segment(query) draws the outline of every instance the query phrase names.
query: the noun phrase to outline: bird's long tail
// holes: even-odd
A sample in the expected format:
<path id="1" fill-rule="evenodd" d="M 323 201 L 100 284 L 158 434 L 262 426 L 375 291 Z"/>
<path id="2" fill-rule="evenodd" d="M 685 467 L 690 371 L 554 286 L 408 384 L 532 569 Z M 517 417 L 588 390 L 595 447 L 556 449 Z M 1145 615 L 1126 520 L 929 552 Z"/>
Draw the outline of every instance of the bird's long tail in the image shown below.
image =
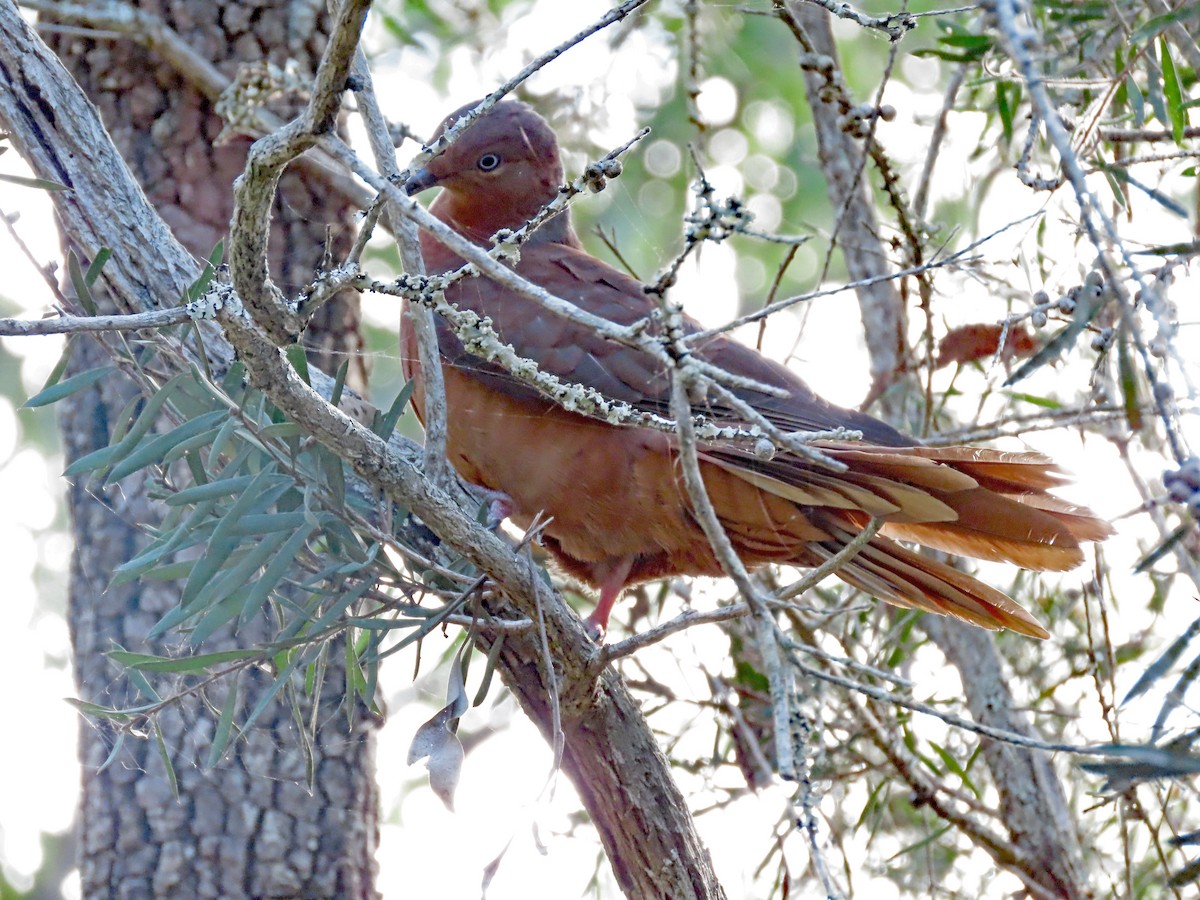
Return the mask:
<path id="1" fill-rule="evenodd" d="M 972 558 L 1010 562 L 1032 570 L 1069 570 L 1083 561 L 1080 542 L 1104 540 L 1113 528 L 1085 508 L 1074 506 L 1047 492 L 1065 480 L 1049 459 L 1039 453 L 970 448 L 885 447 L 839 443 L 820 448 L 848 467 L 843 473 L 815 467 L 793 456 L 762 464 L 718 454 L 717 464 L 766 492 L 791 500 L 803 509 L 809 522 L 829 535 L 828 540 L 806 543 L 800 556 L 823 561 L 842 549 L 874 516 L 885 521 L 880 533 L 837 573 L 844 581 L 892 604 L 951 615 L 988 628 L 1006 628 L 1041 638 L 1048 633 L 1023 609 L 1002 593 L 944 564 L 899 546 L 893 538 Z"/>
<path id="2" fill-rule="evenodd" d="M 1002 592 L 945 564 L 911 551 L 891 540 L 877 535 L 835 573 L 841 580 L 879 599 L 901 607 L 919 609 L 964 620 L 992 630 L 1004 628 L 1037 638 L 1047 638 L 1049 634 L 1032 615 Z M 817 516 L 818 523 L 831 535 L 831 540 L 817 544 L 809 544 L 806 549 L 822 561 L 833 556 L 855 537 L 858 529 L 850 530 L 827 517 Z"/>

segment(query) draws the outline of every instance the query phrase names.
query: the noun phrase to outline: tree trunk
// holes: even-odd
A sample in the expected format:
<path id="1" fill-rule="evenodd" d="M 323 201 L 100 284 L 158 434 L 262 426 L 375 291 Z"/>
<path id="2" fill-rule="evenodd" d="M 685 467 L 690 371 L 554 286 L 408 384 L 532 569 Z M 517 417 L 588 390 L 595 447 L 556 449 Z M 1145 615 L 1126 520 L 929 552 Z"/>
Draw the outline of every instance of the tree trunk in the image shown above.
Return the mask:
<path id="1" fill-rule="evenodd" d="M 313 793 L 309 794 L 306 760 L 288 702 L 276 702 L 213 768 L 205 770 L 205 759 L 227 684 L 171 707 L 158 716 L 162 740 L 126 739 L 106 769 L 117 733 L 107 724 L 82 726 L 83 800 L 80 819 L 82 892 L 84 897 L 372 897 L 377 808 L 371 718 L 361 709 L 349 720 L 338 708 L 344 691 L 342 672 L 329 671 L 320 698 L 317 719 L 324 723 L 311 750 Z M 223 125 L 206 99 L 181 74 L 131 37 L 88 38 L 50 28 L 45 32 L 99 110 L 117 145 L 154 205 L 193 255 L 205 259 L 229 227 L 232 181 L 242 170 L 248 139 L 217 140 Z M 147 640 L 147 631 L 178 599 L 176 583 L 138 582 L 108 589 L 112 571 L 145 544 L 144 531 L 161 517 L 144 481 L 134 475 L 111 488 L 81 480 L 71 486 L 69 499 L 74 540 L 69 614 L 80 698 L 108 706 L 147 702 L 103 654 L 116 647 L 169 656 L 179 637 Z M 312 71 L 323 47 L 328 23 L 323 2 L 258 3 L 192 1 L 139 4 L 181 34 L 191 47 L 231 76 L 239 63 L 295 60 Z M 324 252 L 327 225 L 341 238 L 350 211 L 319 183 L 296 174 L 285 178 L 275 212 L 271 266 L 287 290 L 309 281 Z M 135 389 L 120 379 L 110 379 L 72 398 L 61 419 L 68 462 L 109 443 L 112 427 Z M 357 305 L 344 299 L 328 305 L 307 334 L 312 365 L 333 372 L 345 354 L 352 354 L 351 381 L 361 383 Z M 245 673 L 239 684 L 241 719 L 272 681 L 266 674 Z M 102 364 L 108 352 L 87 338 L 79 342 L 72 364 L 77 370 Z M 203 644 L 206 651 L 232 646 L 233 635 L 221 632 Z M 177 801 L 161 753 L 166 751 L 177 779 Z M 86 266 L 99 247 L 74 247 Z M 152 683 L 160 695 L 173 690 L 169 677 Z M 160 297 L 160 305 L 174 304 L 178 297 Z M 255 638 L 243 628 L 238 643 Z"/>

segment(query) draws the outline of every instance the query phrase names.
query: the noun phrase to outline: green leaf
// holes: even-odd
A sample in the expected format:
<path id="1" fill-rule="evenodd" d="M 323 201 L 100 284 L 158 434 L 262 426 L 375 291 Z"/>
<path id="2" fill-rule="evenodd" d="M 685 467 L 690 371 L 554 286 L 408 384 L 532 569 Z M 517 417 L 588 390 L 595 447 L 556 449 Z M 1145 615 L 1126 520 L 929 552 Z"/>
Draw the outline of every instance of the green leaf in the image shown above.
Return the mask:
<path id="1" fill-rule="evenodd" d="M 53 403 L 90 386 L 107 377 L 117 370 L 115 366 L 109 365 L 84 371 L 62 381 L 48 382 L 47 386 L 22 404 L 22 408 L 36 408 Z M 61 375 L 61 370 L 65 368 L 68 354 L 64 350 L 64 355 L 54 369 L 56 374 Z M 53 372 L 51 377 L 56 378 Z"/>
<path id="2" fill-rule="evenodd" d="M 401 390 L 386 413 L 373 424 L 372 430 L 385 441 L 389 439 L 405 409 L 415 388 L 415 381 L 409 380 Z"/>
<path id="3" fill-rule="evenodd" d="M 1009 397 L 1015 401 L 1021 401 L 1035 405 L 1039 407 L 1055 410 L 1062 408 L 1062 404 L 1058 401 L 1051 398 L 1043 397 L 1022 392 L 1006 392 Z"/>
<path id="4" fill-rule="evenodd" d="M 179 491 L 167 498 L 164 502 L 170 507 L 181 506 L 187 506 L 206 501 L 219 499 L 223 497 L 242 494 L 253 482 L 257 476 L 249 475 L 235 476 L 212 481 L 206 484 L 193 486 Z"/>
<path id="5" fill-rule="evenodd" d="M 1127 40 L 1128 45 L 1135 46 L 1155 37 L 1171 25 L 1197 16 L 1200 10 L 1195 4 L 1183 3 L 1179 8 L 1165 14 L 1154 17 L 1141 25 L 1130 34 Z"/>
<path id="6" fill-rule="evenodd" d="M 310 647 L 307 651 L 299 650 L 283 655 L 288 660 L 268 689 L 261 694 L 257 703 L 242 725 L 243 734 L 248 731 L 250 727 L 272 702 L 288 681 L 297 668 L 307 664 L 307 656 L 315 651 Z"/>
<path id="7" fill-rule="evenodd" d="M 337 407 L 340 402 L 344 388 L 349 366 L 349 359 L 345 359 L 339 366 L 335 375 L 334 383 L 329 401 L 332 406 Z"/>
<path id="8" fill-rule="evenodd" d="M 90 283 L 86 280 L 77 256 L 72 249 L 68 254 L 67 262 L 69 277 L 75 292 L 76 298 L 86 313 L 94 317 L 97 313 L 97 307 L 90 290 Z"/>
<path id="9" fill-rule="evenodd" d="M 1160 544 L 1154 549 L 1145 555 L 1135 566 L 1133 570 L 1136 575 L 1147 571 L 1172 550 L 1181 540 L 1190 535 L 1194 528 L 1194 524 L 1189 521 L 1180 526 L 1174 531 Z"/>
<path id="10" fill-rule="evenodd" d="M 203 415 L 165 433 L 146 441 L 112 468 L 107 474 L 106 481 L 114 482 L 149 465 L 160 462 L 172 450 L 182 443 L 211 432 L 215 435 L 215 425 L 228 417 L 227 410 L 219 409 Z"/>
<path id="11" fill-rule="evenodd" d="M 176 376 L 164 384 L 148 399 L 144 403 L 138 417 L 119 440 L 115 439 L 109 446 L 92 452 L 77 460 L 66 469 L 65 474 L 72 475 L 103 468 L 108 465 L 114 464 L 133 451 L 141 440 L 153 426 L 160 411 L 164 405 L 179 389 L 184 382 L 193 378 L 189 371 Z M 117 418 L 118 423 L 125 421 L 125 412 Z M 136 398 L 126 405 L 126 409 L 136 402 Z"/>
<path id="12" fill-rule="evenodd" d="M 288 532 L 275 532 L 267 535 L 218 576 L 210 578 L 195 596 L 193 601 L 197 608 L 205 608 L 214 603 L 223 601 L 237 590 L 245 588 L 254 574 L 269 561 L 289 538 Z M 304 530 L 307 535 L 308 529 L 305 525 Z"/>
<path id="13" fill-rule="evenodd" d="M 239 690 L 240 680 L 237 674 L 229 680 L 226 699 L 221 711 L 205 763 L 206 769 L 213 769 L 220 761 L 230 740 L 232 734 L 234 718 L 239 699 Z"/>
<path id="14" fill-rule="evenodd" d="M 1163 76 L 1163 92 L 1173 138 L 1176 144 L 1182 146 L 1187 122 L 1187 117 L 1180 80 L 1166 38 L 1160 39 L 1160 53 Z"/>
<path id="15" fill-rule="evenodd" d="M 1143 58 L 1146 69 L 1146 83 L 1147 99 L 1158 121 L 1168 126 L 1171 120 L 1166 110 L 1161 67 L 1158 63 L 1154 45 L 1150 44 Z"/>
<path id="16" fill-rule="evenodd" d="M 203 674 L 210 674 L 213 667 L 232 662 L 238 662 L 262 656 L 262 651 L 239 649 L 177 657 L 165 657 L 119 650 L 108 651 L 105 655 L 127 668 L 160 673 Z"/>
<path id="17" fill-rule="evenodd" d="M 194 302 L 206 292 L 223 258 L 223 240 L 219 240 L 209 256 L 201 275 L 185 290 L 184 303 Z"/>
<path id="18" fill-rule="evenodd" d="M 1006 379 L 1003 386 L 1008 387 L 1023 379 L 1042 366 L 1055 361 L 1070 347 L 1104 305 L 1106 296 L 1102 293 L 1099 298 L 1092 299 L 1085 291 L 1082 299 L 1078 302 L 1071 322 L 1057 333 L 1041 348 Z"/>
<path id="19" fill-rule="evenodd" d="M 898 851 L 886 860 L 890 862 L 906 855 L 910 855 L 919 851 L 934 842 L 949 831 L 954 826 L 950 825 L 944 825 L 931 833 L 923 839 L 907 846 Z"/>
<path id="20" fill-rule="evenodd" d="M 70 190 L 70 188 L 57 182 L 38 178 L 30 178 L 21 176 L 6 174 L 0 174 L 0 181 L 6 182 L 19 186 L 51 191 L 63 191 Z"/>
<path id="21" fill-rule="evenodd" d="M 952 754 L 936 742 L 930 741 L 930 745 L 934 750 L 950 772 L 956 775 L 964 786 L 974 793 L 977 798 L 982 798 L 982 791 L 973 782 L 966 771 Z"/>
<path id="22" fill-rule="evenodd" d="M 302 529 L 292 534 L 287 543 L 282 546 L 278 554 L 271 561 L 260 577 L 250 588 L 243 600 L 238 622 L 240 628 L 254 617 L 266 602 L 271 592 L 277 586 L 303 549 L 314 529 L 310 525 L 309 529 Z"/>
<path id="23" fill-rule="evenodd" d="M 1137 373 L 1130 350 L 1130 341 L 1125 333 L 1126 329 L 1122 327 L 1118 336 L 1117 345 L 1118 381 L 1122 397 L 1122 403 L 1128 424 L 1133 433 L 1139 433 L 1144 425 L 1142 416 Z"/>
<path id="24" fill-rule="evenodd" d="M 224 565 L 227 559 L 242 542 L 242 538 L 235 533 L 236 526 L 241 517 L 252 512 L 259 512 L 277 500 L 280 495 L 292 487 L 291 478 L 277 474 L 272 466 L 267 466 L 222 517 L 214 530 L 204 554 L 193 569 L 183 590 L 180 601 L 185 607 L 195 600 Z"/>
<path id="25" fill-rule="evenodd" d="M 132 581 L 155 566 L 165 557 L 177 551 L 201 542 L 207 537 L 201 526 L 208 517 L 215 505 L 215 501 L 210 501 L 196 507 L 188 513 L 187 517 L 170 532 L 148 546 L 136 556 L 117 567 L 110 582 L 110 586 L 116 586 Z"/>
<path id="26" fill-rule="evenodd" d="M 191 629 L 189 636 L 189 641 L 193 647 L 201 644 L 221 628 L 233 620 L 238 614 L 242 606 L 243 599 L 240 593 L 234 593 L 207 607 L 192 604 L 204 610 L 196 623 Z"/>
<path id="27" fill-rule="evenodd" d="M 157 718 L 153 722 L 153 729 L 156 745 L 174 796 L 177 802 L 180 798 L 177 777 L 162 732 L 160 724 Z"/>
<path id="28" fill-rule="evenodd" d="M 97 253 L 89 266 L 87 271 L 84 276 L 84 282 L 90 288 L 96 281 L 101 273 L 104 266 L 112 255 L 112 249 L 103 246 Z"/>
<path id="29" fill-rule="evenodd" d="M 1135 684 L 1126 694 L 1120 703 L 1121 707 L 1143 694 L 1170 671 L 1187 647 L 1200 632 L 1200 618 L 1194 620 L 1184 632 L 1171 643 L 1145 671 Z"/>
<path id="30" fill-rule="evenodd" d="M 304 347 L 300 344 L 292 344 L 285 349 L 285 355 L 304 383 L 311 385 L 308 363 Z"/>
<path id="31" fill-rule="evenodd" d="M 995 89 L 997 111 L 1001 121 L 1005 143 L 1011 143 L 1014 135 L 1014 122 L 1017 108 L 1020 102 L 1021 90 L 1018 85 L 1002 81 L 997 81 Z"/>

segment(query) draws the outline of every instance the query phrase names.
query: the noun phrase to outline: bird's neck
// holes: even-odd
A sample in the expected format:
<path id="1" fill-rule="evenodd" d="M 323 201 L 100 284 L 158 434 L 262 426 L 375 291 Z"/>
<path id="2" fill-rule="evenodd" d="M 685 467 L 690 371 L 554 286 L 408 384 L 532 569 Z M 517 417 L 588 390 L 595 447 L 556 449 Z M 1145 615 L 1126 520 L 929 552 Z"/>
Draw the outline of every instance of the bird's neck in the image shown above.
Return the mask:
<path id="1" fill-rule="evenodd" d="M 537 209 L 520 219 L 514 219 L 511 214 L 481 215 L 478 206 L 462 208 L 445 190 L 430 207 L 431 213 L 476 245 L 490 248 L 492 235 L 504 228 L 518 228 L 536 213 Z M 564 211 L 540 226 L 523 244 L 528 247 L 544 244 L 561 244 L 575 248 L 582 247 L 571 223 L 569 211 Z M 428 270 L 432 273 L 444 272 L 462 265 L 462 259 L 439 242 L 430 234 L 423 232 L 420 237 L 423 255 Z"/>

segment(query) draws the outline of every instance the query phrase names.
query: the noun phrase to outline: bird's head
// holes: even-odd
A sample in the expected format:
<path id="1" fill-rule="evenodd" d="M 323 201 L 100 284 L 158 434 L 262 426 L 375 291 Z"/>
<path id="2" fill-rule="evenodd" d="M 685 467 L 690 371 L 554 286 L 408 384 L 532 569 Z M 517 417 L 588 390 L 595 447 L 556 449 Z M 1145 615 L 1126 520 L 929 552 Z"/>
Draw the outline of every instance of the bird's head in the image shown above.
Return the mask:
<path id="1" fill-rule="evenodd" d="M 502 228 L 518 229 L 555 196 L 564 178 L 555 135 L 546 121 L 527 104 L 517 101 L 502 101 L 473 122 L 449 148 L 413 174 L 404 186 L 410 196 L 435 186 L 444 188 L 431 210 L 462 234 L 480 243 Z M 451 114 L 438 126 L 436 138 L 478 103 L 470 103 Z"/>

